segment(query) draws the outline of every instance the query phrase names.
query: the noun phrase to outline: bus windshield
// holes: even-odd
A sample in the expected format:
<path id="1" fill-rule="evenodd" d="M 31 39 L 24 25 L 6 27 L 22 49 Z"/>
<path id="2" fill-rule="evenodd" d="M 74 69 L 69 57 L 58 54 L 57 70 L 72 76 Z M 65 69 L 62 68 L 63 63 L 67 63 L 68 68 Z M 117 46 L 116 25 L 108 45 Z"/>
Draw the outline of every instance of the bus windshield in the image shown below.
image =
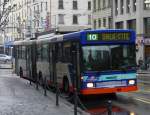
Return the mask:
<path id="1" fill-rule="evenodd" d="M 135 46 L 133 45 L 103 45 L 101 46 L 84 46 L 82 47 L 83 57 L 83 71 L 100 71 L 117 70 L 128 70 L 135 69 L 136 65 L 135 52 Z"/>

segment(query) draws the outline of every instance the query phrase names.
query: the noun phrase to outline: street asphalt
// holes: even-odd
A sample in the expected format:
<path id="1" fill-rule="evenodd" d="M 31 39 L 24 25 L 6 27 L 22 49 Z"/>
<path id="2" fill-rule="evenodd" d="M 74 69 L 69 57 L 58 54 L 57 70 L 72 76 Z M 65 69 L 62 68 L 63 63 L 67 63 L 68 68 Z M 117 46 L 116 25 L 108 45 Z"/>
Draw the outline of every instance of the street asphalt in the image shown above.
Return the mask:
<path id="1" fill-rule="evenodd" d="M 138 79 L 137 82 L 138 86 L 138 90 L 137 91 L 122 93 L 117 93 L 118 100 L 117 105 L 115 101 L 115 103 L 116 105 L 126 109 L 130 111 L 136 112 L 133 114 L 136 115 L 150 115 L 150 71 L 139 71 L 137 75 L 138 75 Z"/>

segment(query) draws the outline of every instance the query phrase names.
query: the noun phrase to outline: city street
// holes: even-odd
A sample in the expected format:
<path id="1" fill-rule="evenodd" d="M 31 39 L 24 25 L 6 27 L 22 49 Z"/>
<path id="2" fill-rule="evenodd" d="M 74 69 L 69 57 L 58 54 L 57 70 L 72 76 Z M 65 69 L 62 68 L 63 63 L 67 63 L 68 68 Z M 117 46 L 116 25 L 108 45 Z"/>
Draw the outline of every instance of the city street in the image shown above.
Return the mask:
<path id="1" fill-rule="evenodd" d="M 107 115 L 108 105 L 108 100 L 111 100 L 112 102 L 112 115 L 150 115 L 150 83 L 148 83 L 150 75 L 149 73 L 144 72 L 142 72 L 146 74 L 139 74 L 138 79 L 138 91 L 130 92 L 121 93 L 117 93 L 116 97 L 114 96 L 108 96 L 110 95 L 105 96 L 104 94 L 104 96 L 98 95 L 100 96 L 91 97 L 87 99 L 83 98 L 85 99 L 82 100 L 84 104 L 88 109 L 88 111 L 92 114 L 90 115 L 98 114 Z M 102 114 L 103 113 L 105 114 Z"/>
<path id="2" fill-rule="evenodd" d="M 11 69 L 0 69 L 0 102 L 1 100 L 0 109 L 0 115 L 42 115 L 40 114 L 47 115 L 71 115 L 74 113 L 72 104 L 62 99 L 61 98 L 59 103 L 60 105 L 58 108 L 55 104 L 55 94 L 50 92 L 48 92 L 48 96 L 46 98 L 43 94 L 43 89 L 37 91 L 34 84 L 30 85 L 28 81 L 21 78 L 15 74 L 13 74 L 13 70 Z M 83 103 L 87 110 L 86 111 L 92 114 L 89 115 L 104 113 L 103 114 L 103 115 L 107 115 L 108 106 L 106 101 L 111 100 L 112 100 L 112 113 L 116 115 L 123 115 L 127 114 L 134 115 L 149 115 L 150 111 L 150 85 L 145 81 L 149 80 L 149 73 L 141 73 L 143 74 L 139 74 L 138 81 L 139 90 L 134 92 L 124 93 L 118 93 L 117 95 L 117 99 L 110 97 L 106 98 L 105 96 L 100 96 L 81 99 L 82 103 Z M 77 114 L 89 114 L 85 112 L 81 112 Z M 9 65 L 5 65 L 5 67 L 12 67 Z M 83 108 L 82 105 L 81 108 Z"/>
<path id="3" fill-rule="evenodd" d="M 121 107 L 126 109 L 137 114 L 138 115 L 149 115 L 150 113 L 150 84 L 149 82 L 150 78 L 150 74 L 145 72 L 144 73 L 146 74 L 139 74 L 138 79 L 138 86 L 139 90 L 134 92 L 126 93 L 120 93 L 117 95 L 118 99 L 117 101 L 114 101 L 114 104 Z"/>
<path id="4" fill-rule="evenodd" d="M 0 0 L 0 84 L 0 115 L 150 115 L 150 0 Z"/>
<path id="5" fill-rule="evenodd" d="M 0 69 L 0 110 L 0 115 L 72 115 L 74 111 L 71 105 L 72 104 L 68 105 L 66 104 L 68 103 L 60 99 L 59 106 L 58 108 L 55 104 L 55 95 L 52 93 L 48 92 L 48 96 L 46 98 L 43 94 L 43 90 L 39 91 L 36 90 L 34 85 L 31 86 L 28 81 L 21 78 L 20 78 L 14 74 L 12 74 L 12 70 L 10 69 Z"/>

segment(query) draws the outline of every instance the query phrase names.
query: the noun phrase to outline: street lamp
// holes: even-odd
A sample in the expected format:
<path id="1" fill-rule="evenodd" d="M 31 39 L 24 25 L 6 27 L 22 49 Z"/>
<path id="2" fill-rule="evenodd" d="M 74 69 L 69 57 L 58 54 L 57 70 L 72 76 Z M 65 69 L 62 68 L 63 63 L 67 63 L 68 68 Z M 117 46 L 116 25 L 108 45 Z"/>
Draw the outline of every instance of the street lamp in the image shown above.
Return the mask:
<path id="1" fill-rule="evenodd" d="M 3 42 L 3 51 L 5 55 L 6 50 L 5 43 L 5 39 L 6 35 L 5 30 L 1 30 L 3 31 L 3 39 L 4 37 Z"/>

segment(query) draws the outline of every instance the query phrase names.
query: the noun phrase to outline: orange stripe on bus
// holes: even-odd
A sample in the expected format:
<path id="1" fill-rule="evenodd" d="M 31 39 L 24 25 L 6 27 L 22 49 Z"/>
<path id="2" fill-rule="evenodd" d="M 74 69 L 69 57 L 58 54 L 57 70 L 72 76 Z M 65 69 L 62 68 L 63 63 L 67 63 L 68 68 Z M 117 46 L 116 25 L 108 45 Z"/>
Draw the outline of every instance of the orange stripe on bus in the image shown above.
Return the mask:
<path id="1" fill-rule="evenodd" d="M 84 89 L 79 92 L 84 95 L 97 94 L 111 93 L 123 92 L 136 91 L 138 89 L 137 86 L 127 86 L 129 87 L 124 87 L 110 88 L 98 88 Z"/>

